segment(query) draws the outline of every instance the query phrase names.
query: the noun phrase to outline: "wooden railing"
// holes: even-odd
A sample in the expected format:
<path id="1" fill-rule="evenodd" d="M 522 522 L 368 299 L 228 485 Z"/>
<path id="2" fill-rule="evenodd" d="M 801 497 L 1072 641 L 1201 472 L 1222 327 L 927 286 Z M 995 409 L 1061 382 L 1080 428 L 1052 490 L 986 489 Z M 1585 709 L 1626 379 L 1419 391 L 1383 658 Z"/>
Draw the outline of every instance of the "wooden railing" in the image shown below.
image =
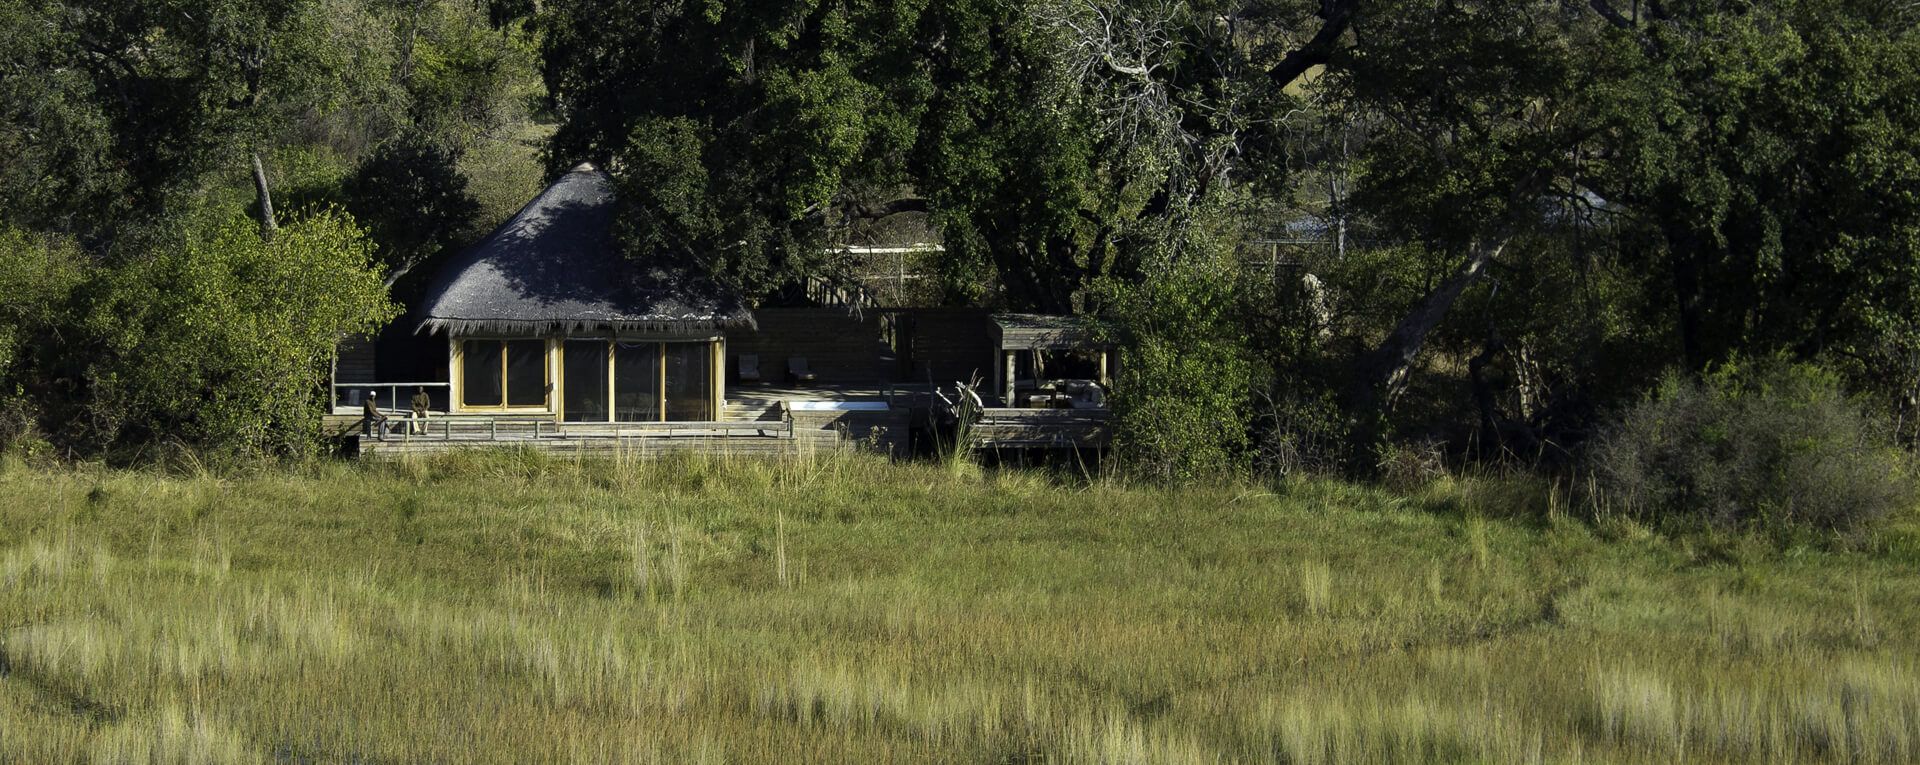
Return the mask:
<path id="1" fill-rule="evenodd" d="M 412 391 L 422 388 L 429 390 L 434 403 L 429 409 L 443 412 L 448 411 L 451 401 L 450 382 L 391 382 L 387 383 L 333 383 L 331 407 L 359 407 L 363 404 L 361 394 L 367 391 L 380 391 L 387 394 L 379 399 L 383 409 L 403 410 L 407 409 L 406 401 L 410 399 Z M 408 399 L 403 400 L 400 393 L 403 389 L 409 392 Z"/>
<path id="2" fill-rule="evenodd" d="M 404 416 L 389 416 L 370 437 L 386 440 L 496 441 L 589 438 L 694 437 L 760 437 L 793 438 L 794 426 L 790 416 L 779 420 L 751 421 L 615 422 L 557 422 L 551 418 L 523 416 L 444 416 L 414 417 L 409 413 Z"/>
<path id="3" fill-rule="evenodd" d="M 1110 440 L 1111 411 L 1107 409 L 1065 409 L 988 408 L 981 410 L 981 418 L 970 427 L 968 437 L 976 448 L 1034 448 L 1105 447 Z"/>

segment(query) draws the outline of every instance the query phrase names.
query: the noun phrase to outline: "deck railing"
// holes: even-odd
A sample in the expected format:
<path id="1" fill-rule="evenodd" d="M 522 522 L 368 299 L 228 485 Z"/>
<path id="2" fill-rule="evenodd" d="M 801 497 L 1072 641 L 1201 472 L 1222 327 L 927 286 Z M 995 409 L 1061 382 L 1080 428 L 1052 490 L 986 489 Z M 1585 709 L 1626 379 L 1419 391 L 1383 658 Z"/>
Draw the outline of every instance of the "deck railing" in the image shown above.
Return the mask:
<path id="1" fill-rule="evenodd" d="M 410 408 L 404 402 L 409 401 L 414 390 L 421 388 L 427 389 L 433 401 L 430 411 L 448 412 L 451 401 L 451 390 L 449 382 L 384 382 L 380 383 L 333 383 L 332 388 L 332 406 L 337 407 L 359 408 L 362 404 L 367 391 L 380 391 L 386 394 L 378 398 L 382 409 L 405 410 Z M 407 398 L 403 399 L 400 393 L 407 390 Z"/>
<path id="2" fill-rule="evenodd" d="M 990 408 L 982 409 L 980 419 L 969 427 L 968 439 L 975 448 L 1052 448 L 1105 447 L 1110 441 L 1111 409 L 1079 409 Z"/>
<path id="3" fill-rule="evenodd" d="M 795 428 L 791 417 L 765 421 L 694 421 L 672 422 L 559 422 L 545 417 L 475 416 L 466 415 L 415 417 L 408 413 L 391 415 L 367 437 L 408 442 L 416 439 L 452 441 L 536 441 L 541 439 L 675 437 L 762 437 L 793 438 Z"/>

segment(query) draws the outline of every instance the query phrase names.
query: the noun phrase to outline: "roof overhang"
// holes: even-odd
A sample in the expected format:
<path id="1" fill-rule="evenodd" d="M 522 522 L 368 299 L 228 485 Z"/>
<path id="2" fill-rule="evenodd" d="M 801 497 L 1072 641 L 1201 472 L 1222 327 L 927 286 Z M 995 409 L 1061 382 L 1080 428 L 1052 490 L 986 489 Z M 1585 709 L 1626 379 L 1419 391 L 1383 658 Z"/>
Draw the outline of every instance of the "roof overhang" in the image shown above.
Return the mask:
<path id="1" fill-rule="evenodd" d="M 1098 322 L 1085 316 L 1001 313 L 992 315 L 992 333 L 996 347 L 1002 351 L 1031 350 L 1097 350 L 1111 347 L 1113 343 L 1103 340 L 1103 326 Z"/>

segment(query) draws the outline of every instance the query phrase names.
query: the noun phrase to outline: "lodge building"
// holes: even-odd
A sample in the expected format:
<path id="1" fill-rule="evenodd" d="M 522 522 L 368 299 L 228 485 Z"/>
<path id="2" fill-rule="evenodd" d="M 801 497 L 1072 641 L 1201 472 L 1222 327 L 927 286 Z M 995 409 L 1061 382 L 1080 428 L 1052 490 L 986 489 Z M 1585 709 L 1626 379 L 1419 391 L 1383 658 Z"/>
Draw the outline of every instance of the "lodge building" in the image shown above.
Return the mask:
<path id="1" fill-rule="evenodd" d="M 567 171 L 502 226 L 434 271 L 417 306 L 377 339 L 355 338 L 343 343 L 335 369 L 335 418 L 349 451 L 367 456 L 497 444 L 586 451 L 702 449 L 783 452 L 807 448 L 874 448 L 901 454 L 932 437 L 970 396 L 975 402 L 970 442 L 981 449 L 1101 449 L 1106 443 L 1105 395 L 1115 354 L 1078 318 L 989 313 L 986 309 L 825 305 L 754 307 L 692 263 L 662 258 L 646 264 L 629 257 L 616 242 L 614 186 L 607 175 L 589 164 Z M 393 421 L 381 432 L 362 439 L 348 422 L 373 390 Z M 425 419 L 415 419 L 405 403 L 419 390 L 433 402 Z"/>

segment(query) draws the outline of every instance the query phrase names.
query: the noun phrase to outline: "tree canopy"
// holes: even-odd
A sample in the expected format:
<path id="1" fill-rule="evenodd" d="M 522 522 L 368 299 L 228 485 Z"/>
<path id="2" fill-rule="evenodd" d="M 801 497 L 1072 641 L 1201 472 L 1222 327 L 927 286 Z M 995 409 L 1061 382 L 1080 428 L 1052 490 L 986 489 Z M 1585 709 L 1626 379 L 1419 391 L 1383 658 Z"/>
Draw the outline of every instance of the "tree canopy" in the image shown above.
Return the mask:
<path id="1" fill-rule="evenodd" d="M 797 300 L 796 284 L 858 280 L 844 246 L 896 221 L 942 246 L 926 265 L 945 303 L 1104 316 L 1154 374 L 1121 409 L 1188 413 L 1173 396 L 1246 414 L 1185 429 L 1194 440 L 1133 439 L 1169 455 L 1200 442 L 1234 444 L 1220 461 L 1245 463 L 1281 422 L 1311 422 L 1358 448 L 1344 459 L 1365 465 L 1381 442 L 1425 432 L 1540 450 L 1571 441 L 1675 367 L 1690 373 L 1773 353 L 1829 365 L 1891 412 L 1920 408 L 1920 100 L 1920 40 L 1912 7 L 1875 0 L 1544 2 L 1537 0 L 869 0 L 683 4 L 648 0 L 219 0 L 215 2 L 0 0 L 0 198 L 19 251 L 78 253 L 83 282 L 178 249 L 212 209 L 254 215 L 270 245 L 278 217 L 310 223 L 347 210 L 371 237 L 370 266 L 403 301 L 412 275 L 510 213 L 538 181 L 527 147 L 537 144 L 548 176 L 587 160 L 606 166 L 621 189 L 621 239 L 634 258 L 690 258 L 760 301 Z"/>

